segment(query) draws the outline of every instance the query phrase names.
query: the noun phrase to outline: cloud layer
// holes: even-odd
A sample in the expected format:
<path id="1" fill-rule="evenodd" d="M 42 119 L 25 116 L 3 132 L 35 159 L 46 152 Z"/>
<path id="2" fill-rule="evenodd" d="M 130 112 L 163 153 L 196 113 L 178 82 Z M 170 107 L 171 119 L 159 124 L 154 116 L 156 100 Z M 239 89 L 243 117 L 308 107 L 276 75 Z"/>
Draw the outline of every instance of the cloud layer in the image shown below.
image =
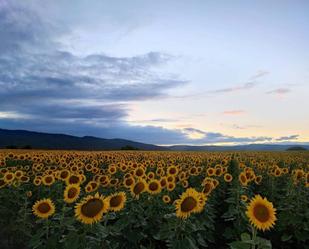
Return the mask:
<path id="1" fill-rule="evenodd" d="M 122 138 L 157 144 L 191 144 L 267 142 L 275 140 L 269 136 L 253 137 L 236 137 L 216 132 L 199 130 L 192 127 L 186 127 L 179 129 L 166 129 L 159 124 L 177 121 L 172 117 L 167 119 L 159 118 L 150 119 L 151 123 L 157 123 L 158 126 L 142 126 L 135 122 L 129 123 L 125 121 L 129 114 L 132 102 L 151 100 L 160 100 L 168 95 L 168 91 L 187 85 L 189 81 L 179 76 L 159 69 L 175 61 L 176 57 L 170 54 L 151 50 L 146 53 L 129 56 L 118 57 L 98 52 L 84 55 L 77 54 L 66 49 L 66 44 L 62 44 L 62 38 L 70 35 L 72 31 L 70 27 L 56 21 L 52 22 L 49 18 L 44 18 L 34 9 L 21 2 L 12 0 L 0 0 L 0 128 L 23 129 L 79 135 L 89 135 L 110 138 Z M 250 90 L 256 87 L 260 78 L 268 75 L 269 71 L 259 71 L 242 84 L 225 88 L 220 88 L 209 93 L 218 94 Z M 287 141 L 297 139 L 299 135 L 293 135 L 275 139 L 277 141 Z M 243 114 L 242 110 L 229 110 L 224 112 L 225 116 Z M 284 94 L 289 92 L 285 89 L 275 89 L 268 94 Z"/>

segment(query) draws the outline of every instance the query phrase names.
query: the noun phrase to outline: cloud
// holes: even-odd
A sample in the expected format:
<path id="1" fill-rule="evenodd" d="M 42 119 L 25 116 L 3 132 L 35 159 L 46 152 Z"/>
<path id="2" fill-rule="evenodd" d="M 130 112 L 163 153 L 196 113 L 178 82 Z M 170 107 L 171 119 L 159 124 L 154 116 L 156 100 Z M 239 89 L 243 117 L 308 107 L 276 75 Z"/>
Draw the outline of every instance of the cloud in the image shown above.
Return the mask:
<path id="1" fill-rule="evenodd" d="M 292 91 L 290 90 L 292 89 L 286 88 L 279 88 L 266 92 L 268 94 L 272 94 L 280 96 L 283 96 Z"/>
<path id="2" fill-rule="evenodd" d="M 256 74 L 252 75 L 246 82 L 240 85 L 235 86 L 227 88 L 218 89 L 213 91 L 210 91 L 210 93 L 225 93 L 236 92 L 240 91 L 249 90 L 257 86 L 259 83 L 257 80 L 271 73 L 269 71 L 261 70 L 259 71 L 257 71 Z"/>
<path id="3" fill-rule="evenodd" d="M 252 128 L 260 128 L 263 126 L 257 125 L 240 125 L 234 124 L 230 126 L 231 128 L 241 130 Z"/>
<path id="4" fill-rule="evenodd" d="M 196 139 L 191 139 L 191 143 L 198 144 L 206 144 L 225 143 L 242 143 L 261 142 L 265 142 L 270 141 L 273 139 L 270 137 L 265 136 L 255 137 L 237 137 L 221 134 L 223 133 L 215 132 L 206 132 L 202 130 L 188 127 L 190 128 L 184 128 L 183 130 L 187 135 L 190 138 L 192 138 L 191 134 L 193 133 L 201 135 Z"/>
<path id="5" fill-rule="evenodd" d="M 259 70 L 258 72 L 250 77 L 250 80 L 255 80 L 265 76 L 271 73 L 268 71 L 263 70 Z"/>
<path id="6" fill-rule="evenodd" d="M 283 136 L 279 138 L 276 139 L 276 141 L 286 141 L 297 140 L 299 137 L 299 135 L 291 135 L 289 136 Z"/>
<path id="7" fill-rule="evenodd" d="M 65 32 L 71 32 L 66 26 L 59 29 L 59 25 L 45 21 L 34 10 L 10 1 L 1 1 L 0 8 L 0 86 L 1 126 L 4 119 L 7 124 L 11 122 L 17 129 L 19 124 L 20 128 L 40 129 L 49 130 L 45 128 L 55 129 L 48 124 L 58 127 L 63 127 L 64 132 L 70 132 L 69 128 L 76 122 L 73 130 L 81 132 L 81 129 L 95 131 L 99 134 L 103 134 L 98 128 L 118 124 L 118 132 L 128 125 L 123 122 L 129 111 L 129 101 L 139 101 L 167 96 L 167 90 L 181 86 L 189 81 L 179 79 L 160 72 L 158 67 L 166 64 L 173 60 L 174 56 L 164 53 L 152 51 L 144 54 L 128 57 L 116 57 L 100 53 L 96 53 L 83 56 L 78 56 L 65 50 L 63 45 L 56 40 Z"/>
<path id="8" fill-rule="evenodd" d="M 218 90 L 211 91 L 211 93 L 226 93 L 239 91 L 252 89 L 253 88 L 259 83 L 251 81 L 249 82 L 247 82 L 242 85 L 237 86 L 228 88 L 216 89 Z"/>
<path id="9" fill-rule="evenodd" d="M 241 115 L 246 113 L 246 111 L 242 110 L 231 110 L 227 111 L 224 111 L 223 114 L 226 115 Z"/>

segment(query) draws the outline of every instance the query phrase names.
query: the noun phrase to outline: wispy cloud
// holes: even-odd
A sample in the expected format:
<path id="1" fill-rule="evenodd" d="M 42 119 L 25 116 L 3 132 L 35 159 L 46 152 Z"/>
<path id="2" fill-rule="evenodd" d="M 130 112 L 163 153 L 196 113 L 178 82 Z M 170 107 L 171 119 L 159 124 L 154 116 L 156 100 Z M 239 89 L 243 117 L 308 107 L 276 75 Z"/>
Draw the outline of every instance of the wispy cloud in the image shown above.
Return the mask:
<path id="1" fill-rule="evenodd" d="M 263 70 L 259 70 L 258 72 L 257 70 L 257 73 L 251 76 L 250 79 L 251 80 L 255 80 L 265 76 L 271 73 L 268 71 Z"/>
<path id="2" fill-rule="evenodd" d="M 289 88 L 279 88 L 266 92 L 268 94 L 273 94 L 281 97 L 291 92 L 291 89 Z"/>
<path id="3" fill-rule="evenodd" d="M 211 91 L 211 93 L 226 93 L 239 91 L 252 89 L 253 88 L 259 83 L 255 82 L 251 81 L 253 82 L 249 82 L 245 83 L 242 85 L 237 86 L 228 88 L 216 89 L 218 90 Z"/>
<path id="4" fill-rule="evenodd" d="M 263 142 L 268 142 L 273 140 L 273 138 L 271 137 L 266 136 L 252 137 L 236 137 L 227 135 L 217 132 L 207 132 L 202 130 L 189 127 L 190 128 L 184 128 L 183 131 L 190 139 L 191 137 L 191 143 L 197 144 L 201 144 L 230 143 L 244 143 Z M 199 134 L 196 139 L 192 139 L 192 133 L 195 134 Z"/>
<path id="5" fill-rule="evenodd" d="M 209 92 L 212 93 L 227 93 L 240 91 L 249 90 L 257 86 L 259 83 L 257 80 L 271 73 L 269 71 L 261 70 L 259 71 L 258 71 L 248 79 L 245 83 L 231 87 L 219 89 L 211 91 Z"/>
<path id="6" fill-rule="evenodd" d="M 286 141 L 297 140 L 299 137 L 299 135 L 298 135 L 294 134 L 296 135 L 284 136 L 280 137 L 275 140 L 277 141 Z"/>

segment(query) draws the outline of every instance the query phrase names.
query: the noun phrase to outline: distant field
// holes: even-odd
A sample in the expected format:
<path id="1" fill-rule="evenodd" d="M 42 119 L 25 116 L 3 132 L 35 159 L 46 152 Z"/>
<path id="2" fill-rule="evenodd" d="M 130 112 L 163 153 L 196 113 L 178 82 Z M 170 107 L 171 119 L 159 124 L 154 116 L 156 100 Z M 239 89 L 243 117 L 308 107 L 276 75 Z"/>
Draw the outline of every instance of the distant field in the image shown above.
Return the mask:
<path id="1" fill-rule="evenodd" d="M 168 248 L 232 248 L 236 249 L 271 248 L 309 248 L 309 152 L 158 152 L 122 151 L 98 152 L 15 150 L 0 150 L 0 248 L 75 248 L 139 248 L 143 249 Z"/>

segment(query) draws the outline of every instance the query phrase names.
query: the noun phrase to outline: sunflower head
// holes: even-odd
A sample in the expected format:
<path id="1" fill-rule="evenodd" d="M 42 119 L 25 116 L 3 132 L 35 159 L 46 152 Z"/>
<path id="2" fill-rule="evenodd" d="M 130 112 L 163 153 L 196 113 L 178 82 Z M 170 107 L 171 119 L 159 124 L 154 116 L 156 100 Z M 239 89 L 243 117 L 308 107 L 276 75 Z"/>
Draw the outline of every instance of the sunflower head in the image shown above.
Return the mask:
<path id="1" fill-rule="evenodd" d="M 194 189 L 192 188 L 188 188 L 180 197 L 179 199 L 175 201 L 176 215 L 178 217 L 184 219 L 188 218 L 192 213 L 197 213 L 202 211 L 205 204 L 206 198 L 207 197 L 203 194 L 198 192 Z"/>
<path id="2" fill-rule="evenodd" d="M 67 185 L 64 191 L 64 201 L 67 203 L 71 203 L 75 202 L 78 198 L 80 193 L 80 186 L 77 184 L 69 184 L 71 185 Z"/>
<path id="3" fill-rule="evenodd" d="M 55 181 L 55 179 L 53 175 L 49 174 L 42 177 L 42 183 L 46 186 L 51 186 Z"/>
<path id="4" fill-rule="evenodd" d="M 246 214 L 251 224 L 258 229 L 263 231 L 268 230 L 274 226 L 276 219 L 277 221 L 276 214 L 276 209 L 272 206 L 274 205 L 265 198 L 263 198 L 259 195 L 256 195 L 250 202 L 247 208 Z"/>
<path id="5" fill-rule="evenodd" d="M 163 202 L 167 204 L 171 202 L 171 199 L 169 195 L 164 195 L 162 198 Z"/>
<path id="6" fill-rule="evenodd" d="M 109 210 L 116 212 L 117 212 L 123 209 L 125 205 L 126 200 L 126 196 L 125 192 L 117 192 L 119 193 L 115 193 L 108 197 L 109 203 Z"/>
<path id="7" fill-rule="evenodd" d="M 103 216 L 104 211 L 106 213 L 109 208 L 109 204 L 108 199 L 105 198 L 97 193 L 94 196 L 90 195 L 84 198 L 81 202 L 76 204 L 75 207 L 75 215 L 78 220 L 85 224 L 92 224 L 101 220 Z"/>
<path id="8" fill-rule="evenodd" d="M 154 194 L 159 194 L 161 191 L 161 186 L 159 181 L 154 179 L 152 180 L 148 183 L 148 187 L 147 191 L 151 194 L 156 195 Z"/>
<path id="9" fill-rule="evenodd" d="M 141 178 L 137 180 L 131 187 L 131 193 L 137 200 L 139 197 L 139 195 L 147 190 L 147 184 L 144 179 Z"/>
<path id="10" fill-rule="evenodd" d="M 227 173 L 225 173 L 224 176 L 224 181 L 229 183 L 230 182 L 234 179 L 233 178 L 231 174 Z"/>
<path id="11" fill-rule="evenodd" d="M 50 216 L 54 214 L 55 210 L 55 206 L 51 199 L 43 199 L 38 201 L 33 205 L 32 209 L 34 214 L 38 217 L 43 219 L 47 219 Z"/>
<path id="12" fill-rule="evenodd" d="M 239 180 L 242 186 L 247 186 L 248 184 L 248 180 L 246 174 L 243 172 L 239 174 Z"/>

